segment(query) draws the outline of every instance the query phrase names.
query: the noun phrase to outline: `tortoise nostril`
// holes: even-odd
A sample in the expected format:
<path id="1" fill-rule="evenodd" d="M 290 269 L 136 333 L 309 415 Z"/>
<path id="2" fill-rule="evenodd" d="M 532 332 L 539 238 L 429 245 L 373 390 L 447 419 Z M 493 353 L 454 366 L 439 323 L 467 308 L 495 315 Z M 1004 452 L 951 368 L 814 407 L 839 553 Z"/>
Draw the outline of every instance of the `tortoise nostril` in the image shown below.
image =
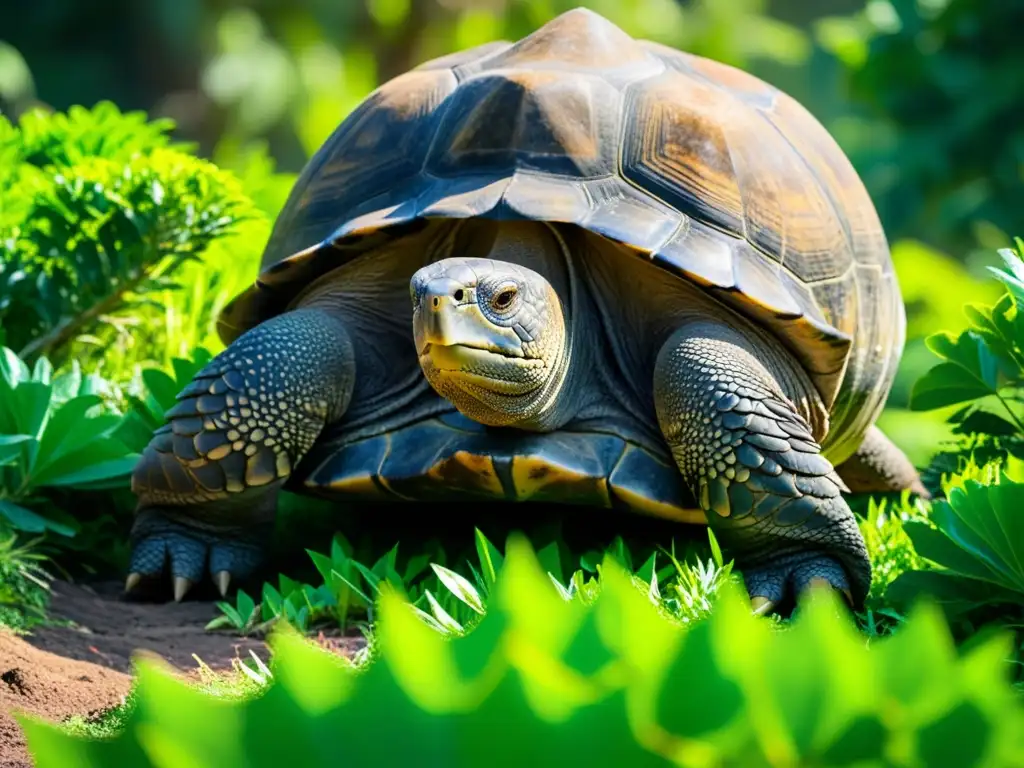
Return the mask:
<path id="1" fill-rule="evenodd" d="M 463 289 L 459 289 L 454 292 L 453 297 L 457 302 L 461 302 L 464 297 L 464 293 Z"/>
<path id="2" fill-rule="evenodd" d="M 432 303 L 434 308 L 435 308 L 439 307 L 440 303 L 440 298 L 435 296 L 433 299 Z"/>

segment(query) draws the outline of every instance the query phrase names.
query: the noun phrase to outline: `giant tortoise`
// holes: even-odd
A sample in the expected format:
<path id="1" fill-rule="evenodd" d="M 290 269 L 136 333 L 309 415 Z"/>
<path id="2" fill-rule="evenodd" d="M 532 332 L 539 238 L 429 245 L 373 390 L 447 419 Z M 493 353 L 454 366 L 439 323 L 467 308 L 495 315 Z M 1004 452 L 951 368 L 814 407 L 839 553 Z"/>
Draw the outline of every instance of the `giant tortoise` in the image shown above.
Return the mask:
<path id="1" fill-rule="evenodd" d="M 775 88 L 730 66 L 631 37 L 596 13 L 577 8 L 515 43 L 495 42 L 428 62 L 378 88 L 342 122 L 302 173 L 269 238 L 259 278 L 223 311 L 217 327 L 227 347 L 183 390 L 138 463 L 131 482 L 139 500 L 127 586 L 172 584 L 176 600 L 208 573 L 222 591 L 257 567 L 282 487 L 333 498 L 456 502 L 462 500 L 549 501 L 619 509 L 710 526 L 742 571 L 755 609 L 766 611 L 817 583 L 828 583 L 859 607 L 871 583 L 865 544 L 842 491 L 923 490 L 913 465 L 873 424 L 886 400 L 905 341 L 905 315 L 885 236 L 866 190 L 840 148 L 809 112 Z"/>

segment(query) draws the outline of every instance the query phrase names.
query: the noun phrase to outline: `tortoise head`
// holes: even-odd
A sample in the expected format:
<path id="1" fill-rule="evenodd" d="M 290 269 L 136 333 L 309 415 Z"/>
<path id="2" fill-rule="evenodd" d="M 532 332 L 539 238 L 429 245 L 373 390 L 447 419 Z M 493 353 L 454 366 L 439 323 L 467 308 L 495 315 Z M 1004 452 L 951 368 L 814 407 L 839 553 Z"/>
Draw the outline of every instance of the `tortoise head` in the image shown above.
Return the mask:
<path id="1" fill-rule="evenodd" d="M 540 422 L 560 389 L 568 356 L 566 324 L 560 299 L 547 278 L 524 266 L 487 258 L 446 258 L 422 268 L 411 279 L 414 334 L 420 365 L 431 386 L 467 417 L 490 426 L 528 426 Z"/>

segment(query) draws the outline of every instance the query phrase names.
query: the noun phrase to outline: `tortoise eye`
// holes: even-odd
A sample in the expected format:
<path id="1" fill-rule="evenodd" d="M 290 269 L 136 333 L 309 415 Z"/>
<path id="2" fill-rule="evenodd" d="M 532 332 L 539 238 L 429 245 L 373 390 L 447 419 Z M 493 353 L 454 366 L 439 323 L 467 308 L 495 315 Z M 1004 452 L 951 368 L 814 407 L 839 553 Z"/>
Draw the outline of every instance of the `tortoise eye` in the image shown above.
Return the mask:
<path id="1" fill-rule="evenodd" d="M 518 290 L 512 286 L 503 290 L 494 297 L 492 304 L 496 309 L 503 310 L 508 308 L 512 303 Z"/>

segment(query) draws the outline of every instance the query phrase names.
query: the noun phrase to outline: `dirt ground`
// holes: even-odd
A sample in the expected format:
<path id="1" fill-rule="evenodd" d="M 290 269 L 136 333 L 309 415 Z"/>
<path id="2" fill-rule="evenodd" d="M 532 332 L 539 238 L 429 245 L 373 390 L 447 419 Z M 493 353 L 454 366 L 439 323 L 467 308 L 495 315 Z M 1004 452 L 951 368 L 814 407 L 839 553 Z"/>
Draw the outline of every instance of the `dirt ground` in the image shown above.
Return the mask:
<path id="1" fill-rule="evenodd" d="M 57 581 L 54 585 L 50 617 L 72 621 L 72 626 L 38 628 L 26 637 L 0 631 L 0 767 L 31 766 L 20 727 L 9 713 L 18 710 L 58 722 L 73 715 L 90 716 L 118 704 L 129 691 L 132 655 L 142 651 L 162 658 L 186 676 L 195 676 L 199 667 L 193 653 L 213 670 L 230 670 L 234 657 L 249 658 L 250 648 L 266 661 L 270 652 L 261 640 L 204 631 L 203 626 L 217 614 L 211 602 L 185 602 L 181 604 L 132 603 L 120 599 L 121 586 L 113 582 L 86 586 Z M 352 653 L 359 647 L 355 638 L 339 638 L 327 644 L 338 653 Z"/>

